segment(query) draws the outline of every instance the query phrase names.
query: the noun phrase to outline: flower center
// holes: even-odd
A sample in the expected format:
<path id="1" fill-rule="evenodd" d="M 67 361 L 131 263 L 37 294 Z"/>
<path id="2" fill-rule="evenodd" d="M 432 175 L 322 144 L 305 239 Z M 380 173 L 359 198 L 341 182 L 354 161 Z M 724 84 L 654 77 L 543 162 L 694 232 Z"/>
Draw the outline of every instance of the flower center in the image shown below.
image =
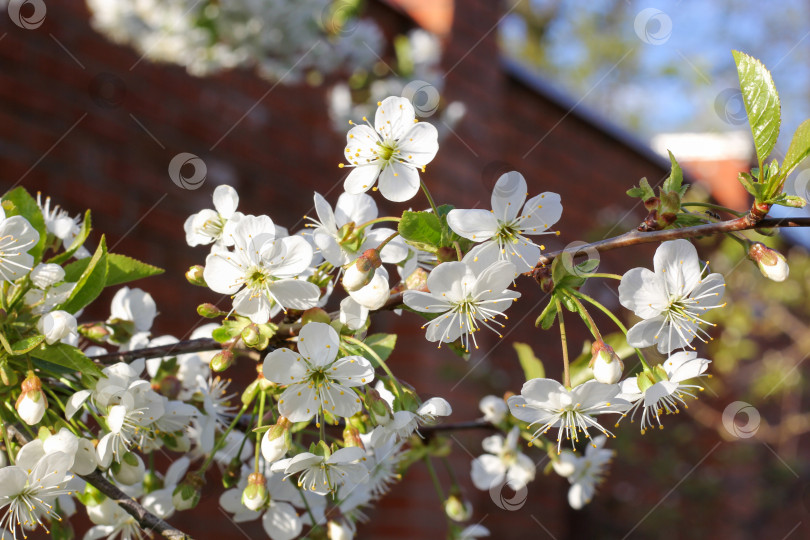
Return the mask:
<path id="1" fill-rule="evenodd" d="M 378 155 L 379 159 L 382 163 L 383 168 L 389 164 L 394 159 L 399 155 L 399 150 L 396 141 L 385 140 L 384 142 L 378 143 L 379 147 Z"/>

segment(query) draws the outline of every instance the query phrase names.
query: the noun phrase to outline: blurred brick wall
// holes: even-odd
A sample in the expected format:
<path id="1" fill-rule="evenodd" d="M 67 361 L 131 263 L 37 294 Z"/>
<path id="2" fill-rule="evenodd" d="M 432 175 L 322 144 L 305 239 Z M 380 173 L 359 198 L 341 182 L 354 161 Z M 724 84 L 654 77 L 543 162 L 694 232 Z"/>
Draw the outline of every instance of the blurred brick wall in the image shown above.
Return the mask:
<path id="1" fill-rule="evenodd" d="M 205 250 L 185 246 L 182 224 L 189 214 L 210 206 L 214 185 L 227 182 L 238 189 L 243 213 L 267 213 L 279 224 L 298 230 L 316 189 L 334 203 L 341 189 L 343 172 L 338 167 L 345 138 L 329 128 L 323 88 L 277 86 L 242 70 L 202 79 L 189 76 L 182 67 L 152 64 L 128 48 L 112 44 L 88 26 L 89 15 L 82 1 L 49 1 L 46 22 L 36 30 L 22 30 L 0 15 L 0 188 L 21 185 L 33 193 L 41 190 L 75 214 L 91 207 L 94 219 L 93 246 L 102 231 L 113 249 L 167 269 L 166 274 L 138 284 L 156 297 L 160 312 L 155 331 L 184 337 L 199 320 L 193 308 L 216 297 L 184 282 L 183 271 L 204 259 Z M 628 206 L 623 190 L 645 175 L 655 184 L 665 173 L 658 162 L 645 157 L 562 106 L 548 100 L 501 68 L 494 27 L 502 15 L 500 3 L 489 0 L 468 0 L 457 5 L 443 60 L 447 73 L 444 99 L 464 101 L 468 115 L 445 141 L 425 177 L 437 199 L 462 207 L 488 207 L 491 185 L 506 167 L 517 169 L 526 176 L 532 194 L 547 190 L 561 193 L 565 210 L 559 227 L 565 235 L 545 241 L 549 249 L 593 237 L 593 230 L 622 215 L 610 214 L 614 205 Z M 509 342 L 514 339 L 532 343 L 552 374 L 559 372 L 559 345 L 552 332 L 541 337 L 532 324 L 544 295 L 527 280 L 518 284 L 525 297 L 509 312 L 508 340 L 485 334 L 468 364 L 426 342 L 415 316 L 386 314 L 374 330 L 400 332 L 400 345 L 392 360 L 393 368 L 426 396 L 442 395 L 452 403 L 456 421 L 478 417 L 477 398 L 489 392 L 518 391 L 523 380 Z M 468 483 L 470 458 L 480 453 L 481 433 L 457 433 L 452 464 L 476 510 L 475 519 L 492 530 L 494 538 L 543 537 L 538 521 L 559 539 L 567 535 L 574 515 L 565 504 L 566 482 L 554 476 L 541 477 L 530 485 L 529 498 L 522 512 L 504 512 Z M 442 538 L 446 525 L 424 467 L 420 463 L 371 515 L 372 523 L 360 529 L 360 539 Z M 172 521 L 199 539 L 239 534 L 217 507 L 216 496 L 210 495 L 194 513 L 179 514 Z M 170 159 L 179 152 L 194 152 L 208 164 L 208 178 L 201 190 L 184 191 L 173 184 L 166 173 Z M 406 31 L 411 24 L 408 18 L 384 5 L 371 4 L 370 11 L 390 33 Z M 249 537 L 264 537 L 258 522 L 239 525 Z M 615 306 L 616 299 L 605 289 L 590 292 Z M 605 255 L 603 268 L 622 270 L 615 257 Z M 107 317 L 107 305 L 104 300 L 89 315 Z M 102 85 L 116 90 L 105 96 L 97 90 Z M 628 223 L 643 218 L 638 207 Z M 428 206 L 419 196 L 412 203 L 415 207 Z"/>

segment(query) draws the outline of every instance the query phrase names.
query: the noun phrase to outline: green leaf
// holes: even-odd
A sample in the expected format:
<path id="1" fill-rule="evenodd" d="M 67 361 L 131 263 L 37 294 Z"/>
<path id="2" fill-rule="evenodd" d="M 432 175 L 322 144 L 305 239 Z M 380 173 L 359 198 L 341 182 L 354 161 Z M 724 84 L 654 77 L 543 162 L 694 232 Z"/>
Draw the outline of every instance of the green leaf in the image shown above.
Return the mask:
<path id="1" fill-rule="evenodd" d="M 35 335 L 16 342 L 11 347 L 13 356 L 21 355 L 29 352 L 33 349 L 41 344 L 45 339 L 45 335 Z"/>
<path id="2" fill-rule="evenodd" d="M 85 214 L 82 226 L 78 234 L 69 247 L 62 253 L 50 258 L 47 262 L 50 263 L 59 264 L 69 259 L 85 242 L 91 230 L 91 215 L 90 210 L 87 210 Z"/>
<path id="3" fill-rule="evenodd" d="M 398 230 L 403 239 L 411 241 L 438 247 L 440 246 L 442 237 L 442 224 L 440 218 L 431 212 L 417 212 L 405 211 L 399 223 Z"/>
<path id="4" fill-rule="evenodd" d="M 6 217 L 19 215 L 27 219 L 32 226 L 39 234 L 39 240 L 36 245 L 27 251 L 35 258 L 35 264 L 40 262 L 47 238 L 47 231 L 43 216 L 40 209 L 35 200 L 23 187 L 19 187 L 7 193 L 2 197 L 2 201 L 10 201 L 14 205 L 13 209 L 6 209 L 4 204 Z"/>
<path id="5" fill-rule="evenodd" d="M 397 341 L 397 334 L 392 334 L 378 333 L 366 337 L 363 341 L 369 347 L 384 361 L 386 361 L 392 353 Z"/>
<path id="6" fill-rule="evenodd" d="M 762 184 L 758 183 L 749 173 L 741 172 L 738 175 L 738 179 L 742 185 L 748 193 L 755 197 L 756 200 L 761 200 L 762 196 Z"/>
<path id="7" fill-rule="evenodd" d="M 86 267 L 77 281 L 76 285 L 68 299 L 60 308 L 71 313 L 75 313 L 80 309 L 86 306 L 98 297 L 105 286 L 107 274 L 107 254 L 106 241 L 104 236 L 102 236 L 98 247 L 94 255 L 88 259 L 82 259 L 82 261 L 87 260 Z M 66 269 L 66 281 L 68 279 Z"/>
<path id="8" fill-rule="evenodd" d="M 525 377 L 527 381 L 538 378 L 545 378 L 545 371 L 541 360 L 536 357 L 531 347 L 527 344 L 514 341 L 513 346 L 518 356 L 519 361 L 524 372 Z"/>
<path id="9" fill-rule="evenodd" d="M 536 319 L 535 326 L 541 326 L 545 330 L 549 329 L 553 324 L 555 320 L 557 312 L 556 304 L 552 298 L 544 309 L 540 316 Z"/>
<path id="10" fill-rule="evenodd" d="M 646 178 L 642 178 L 639 183 L 639 187 L 634 187 L 627 191 L 627 195 L 634 198 L 639 198 L 645 200 L 655 197 L 655 194 L 653 190 L 650 186 Z"/>
<path id="11" fill-rule="evenodd" d="M 106 258 L 107 262 L 107 273 L 104 286 L 106 287 L 118 285 L 164 273 L 163 269 L 136 260 L 121 254 L 108 253 Z M 64 281 L 72 281 L 78 278 L 86 269 L 90 261 L 89 257 L 73 262 L 65 267 L 66 276 Z"/>
<path id="12" fill-rule="evenodd" d="M 780 127 L 780 115 L 781 111 L 779 97 L 770 73 L 759 60 L 738 51 L 732 51 L 736 63 L 740 82 L 740 86 L 754 141 L 758 159 L 761 163 L 768 157 L 776 142 Z"/>
<path id="13" fill-rule="evenodd" d="M 662 188 L 662 191 L 673 191 L 680 194 L 682 188 L 683 176 L 682 170 L 671 151 L 668 151 L 671 162 L 671 172 L 669 176 L 665 181 Z"/>
<path id="14" fill-rule="evenodd" d="M 67 369 L 73 372 L 79 372 L 83 375 L 89 375 L 95 377 L 102 377 L 103 375 L 99 367 L 80 350 L 72 346 L 62 343 L 55 343 L 52 345 L 41 345 L 30 352 L 30 355 L 34 357 Z"/>
<path id="15" fill-rule="evenodd" d="M 787 177 L 793 170 L 797 166 L 806 158 L 810 155 L 810 119 L 807 119 L 799 126 L 794 134 L 781 168 L 783 176 Z"/>

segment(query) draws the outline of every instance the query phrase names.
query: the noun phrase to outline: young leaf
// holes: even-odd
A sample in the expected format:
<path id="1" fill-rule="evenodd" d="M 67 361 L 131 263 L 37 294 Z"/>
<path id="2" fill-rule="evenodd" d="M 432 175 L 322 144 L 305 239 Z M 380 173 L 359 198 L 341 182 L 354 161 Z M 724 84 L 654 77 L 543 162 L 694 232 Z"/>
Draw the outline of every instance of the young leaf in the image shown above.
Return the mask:
<path id="1" fill-rule="evenodd" d="M 11 347 L 13 355 L 21 355 L 29 352 L 39 345 L 45 340 L 45 336 L 40 334 L 23 339 L 14 343 Z"/>
<path id="2" fill-rule="evenodd" d="M 671 172 L 668 178 L 664 182 L 662 191 L 673 191 L 681 194 L 683 178 L 682 170 L 671 151 L 668 151 L 671 162 Z"/>
<path id="3" fill-rule="evenodd" d="M 32 226 L 39 234 L 39 240 L 37 244 L 27 252 L 34 256 L 35 264 L 41 261 L 41 257 L 43 252 L 47 237 L 47 231 L 42 213 L 34 198 L 22 187 L 18 187 L 2 196 L 2 201 L 10 201 L 14 205 L 13 209 L 5 211 L 6 217 L 10 217 L 15 215 L 19 215 L 27 219 Z"/>
<path id="4" fill-rule="evenodd" d="M 774 147 L 779 133 L 780 125 L 780 104 L 779 97 L 770 73 L 759 60 L 738 51 L 732 51 L 737 67 L 742 95 L 754 140 L 758 160 L 763 163 Z"/>
<path id="5" fill-rule="evenodd" d="M 369 347 L 384 361 L 386 361 L 393 351 L 397 340 L 397 334 L 376 333 L 367 337 L 362 341 Z M 374 363 L 373 359 L 371 359 L 373 364 Z"/>
<path id="6" fill-rule="evenodd" d="M 544 367 L 541 361 L 535 356 L 531 347 L 527 344 L 514 341 L 513 346 L 518 356 L 519 361 L 524 372 L 524 375 L 527 381 L 537 378 L 544 378 L 545 374 Z"/>
<path id="7" fill-rule="evenodd" d="M 806 158 L 810 155 L 810 119 L 803 122 L 797 129 L 790 144 L 781 168 L 783 176 L 787 177 L 792 171 L 796 167 Z"/>
<path id="8" fill-rule="evenodd" d="M 85 214 L 82 226 L 79 232 L 70 245 L 66 247 L 65 251 L 51 258 L 47 261 L 48 263 L 59 264 L 69 259 L 85 242 L 91 230 L 91 215 L 90 210 L 87 210 Z"/>
<path id="9" fill-rule="evenodd" d="M 52 345 L 43 345 L 30 351 L 31 356 L 68 369 L 72 372 L 79 372 L 83 375 L 89 375 L 95 377 L 101 377 L 102 373 L 99 367 L 80 350 L 72 346 L 59 342 Z"/>
<path id="10" fill-rule="evenodd" d="M 399 223 L 398 230 L 403 239 L 432 246 L 439 247 L 441 242 L 442 232 L 442 225 L 439 217 L 430 212 L 417 212 L 405 211 Z"/>
<path id="11" fill-rule="evenodd" d="M 557 311 L 555 303 L 552 298 L 546 307 L 537 319 L 536 318 L 535 326 L 541 326 L 545 330 L 549 329 L 553 324 L 556 318 Z"/>
<path id="12" fill-rule="evenodd" d="M 86 267 L 77 281 L 76 285 L 68 299 L 60 308 L 71 313 L 75 313 L 80 309 L 86 306 L 99 296 L 105 286 L 107 274 L 107 251 L 105 237 L 102 236 L 98 247 L 94 255 L 88 259 L 83 259 L 79 262 L 87 261 Z M 66 270 L 66 280 L 68 279 Z"/>
<path id="13" fill-rule="evenodd" d="M 163 269 L 136 260 L 121 254 L 107 253 L 107 274 L 105 283 L 105 287 L 123 284 L 129 282 L 163 273 Z M 65 267 L 66 274 L 65 281 L 74 281 L 85 271 L 91 259 L 81 259 L 70 264 Z"/>
<path id="14" fill-rule="evenodd" d="M 653 190 L 650 186 L 646 178 L 642 178 L 639 183 L 639 187 L 634 187 L 627 191 L 627 195 L 634 198 L 639 198 L 644 201 L 645 200 L 655 197 L 655 194 Z"/>

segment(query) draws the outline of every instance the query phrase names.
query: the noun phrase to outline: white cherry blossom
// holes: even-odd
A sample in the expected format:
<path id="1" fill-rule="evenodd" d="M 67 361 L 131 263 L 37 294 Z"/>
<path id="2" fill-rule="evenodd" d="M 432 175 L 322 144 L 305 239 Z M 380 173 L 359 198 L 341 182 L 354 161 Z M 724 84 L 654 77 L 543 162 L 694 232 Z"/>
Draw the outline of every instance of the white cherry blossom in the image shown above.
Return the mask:
<path id="1" fill-rule="evenodd" d="M 482 446 L 487 453 L 475 458 L 472 463 L 471 476 L 474 485 L 481 490 L 488 490 L 492 487 L 506 481 L 512 490 L 520 490 L 535 478 L 536 469 L 533 460 L 521 452 L 518 443 L 520 434 L 518 427 L 513 427 L 505 438 L 499 434 L 493 435 L 484 439 Z"/>
<path id="2" fill-rule="evenodd" d="M 5 213 L 0 207 L 0 280 L 12 282 L 25 275 L 32 269 L 34 258 L 28 251 L 35 247 L 39 241 L 40 235 L 27 219 L 21 216 L 6 217 Z"/>
<path id="3" fill-rule="evenodd" d="M 233 239 L 231 234 L 238 221 L 243 217 L 242 213 L 236 211 L 239 200 L 238 193 L 229 185 L 220 185 L 215 188 L 213 195 L 214 210 L 210 209 L 205 209 L 188 217 L 184 224 L 187 244 L 190 246 L 205 245 L 213 243 L 218 246 L 233 246 Z"/>
<path id="4" fill-rule="evenodd" d="M 569 504 L 572 508 L 579 510 L 589 503 L 595 494 L 596 488 L 603 480 L 603 475 L 615 452 L 604 448 L 607 438 L 601 435 L 594 438 L 591 445 L 586 447 L 584 454 L 580 456 L 566 450 L 559 456 L 559 460 L 553 463 L 555 471 L 562 476 L 567 478 L 571 484 L 567 496 Z"/>
<path id="5" fill-rule="evenodd" d="M 287 477 L 300 473 L 298 481 L 298 486 L 306 490 L 321 494 L 333 493 L 340 487 L 348 483 L 353 485 L 365 482 L 368 478 L 367 468 L 359 461 L 365 459 L 365 453 L 363 449 L 356 447 L 347 447 L 340 449 L 328 456 L 317 455 L 309 452 L 303 452 L 293 457 L 278 461 L 271 466 L 272 471 L 283 471 Z"/>

